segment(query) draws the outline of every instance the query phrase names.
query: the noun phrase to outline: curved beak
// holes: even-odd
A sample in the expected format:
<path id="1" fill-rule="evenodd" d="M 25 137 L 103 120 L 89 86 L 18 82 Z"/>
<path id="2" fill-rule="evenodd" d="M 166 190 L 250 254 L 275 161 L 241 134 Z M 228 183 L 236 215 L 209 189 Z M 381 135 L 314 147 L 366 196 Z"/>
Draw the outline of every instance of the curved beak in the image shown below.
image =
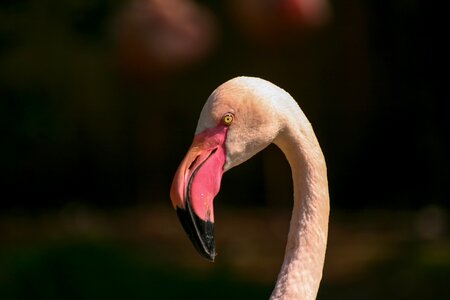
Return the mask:
<path id="1" fill-rule="evenodd" d="M 214 261 L 216 254 L 215 250 L 214 231 L 214 220 L 213 201 L 219 190 L 225 162 L 226 158 L 225 141 L 228 127 L 219 124 L 217 127 L 211 128 L 204 131 L 195 136 L 193 143 L 187 153 L 177 170 L 171 186 L 170 195 L 173 205 L 184 229 L 194 246 L 201 255 L 210 261 Z"/>

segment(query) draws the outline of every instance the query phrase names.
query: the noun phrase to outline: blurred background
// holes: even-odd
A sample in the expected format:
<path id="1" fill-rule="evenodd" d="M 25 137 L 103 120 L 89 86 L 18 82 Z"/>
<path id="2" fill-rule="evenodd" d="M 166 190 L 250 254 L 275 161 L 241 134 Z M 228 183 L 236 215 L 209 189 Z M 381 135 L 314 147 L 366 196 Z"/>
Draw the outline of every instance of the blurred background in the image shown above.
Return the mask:
<path id="1" fill-rule="evenodd" d="M 327 159 L 332 210 L 328 251 L 319 299 L 449 299 L 450 258 L 449 215 L 450 165 L 448 135 L 449 121 L 448 80 L 446 11 L 427 0 L 370 0 L 225 0 L 221 1 L 167 0 L 4 0 L 0 2 L 0 243 L 0 299 L 199 299 L 200 294 L 211 299 L 268 299 L 283 258 L 292 202 L 291 173 L 283 155 L 274 145 L 224 176 L 220 193 L 216 200 L 216 241 L 219 254 L 214 264 L 204 261 L 195 251 L 178 222 L 168 196 L 172 178 L 192 139 L 200 111 L 209 94 L 221 83 L 240 74 L 268 79 L 288 91 L 299 103 L 313 125 Z"/>

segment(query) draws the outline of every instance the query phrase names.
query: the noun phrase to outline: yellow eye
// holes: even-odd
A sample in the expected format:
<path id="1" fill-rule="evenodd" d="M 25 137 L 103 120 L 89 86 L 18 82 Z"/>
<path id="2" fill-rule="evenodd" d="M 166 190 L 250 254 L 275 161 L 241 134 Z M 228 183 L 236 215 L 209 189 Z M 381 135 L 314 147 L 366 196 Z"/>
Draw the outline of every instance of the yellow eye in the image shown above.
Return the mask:
<path id="1" fill-rule="evenodd" d="M 223 123 L 228 126 L 232 123 L 234 118 L 233 114 L 229 113 L 228 113 L 223 116 Z"/>

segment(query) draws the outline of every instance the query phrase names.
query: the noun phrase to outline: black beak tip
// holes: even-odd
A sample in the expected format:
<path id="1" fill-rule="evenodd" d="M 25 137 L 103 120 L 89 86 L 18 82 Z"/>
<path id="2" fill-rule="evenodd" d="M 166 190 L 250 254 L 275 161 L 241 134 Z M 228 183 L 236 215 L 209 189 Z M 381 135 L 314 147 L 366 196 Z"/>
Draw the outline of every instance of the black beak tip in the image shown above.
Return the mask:
<path id="1" fill-rule="evenodd" d="M 214 223 L 200 219 L 192 210 L 188 203 L 186 209 L 178 208 L 176 210 L 177 214 L 184 229 L 186 233 L 189 237 L 192 243 L 200 255 L 213 263 L 216 256 L 214 234 Z"/>
<path id="2" fill-rule="evenodd" d="M 215 260 L 216 253 L 215 252 L 215 248 L 212 248 L 214 249 L 210 249 L 213 251 L 203 254 L 201 254 L 204 258 L 211 262 L 214 262 Z"/>

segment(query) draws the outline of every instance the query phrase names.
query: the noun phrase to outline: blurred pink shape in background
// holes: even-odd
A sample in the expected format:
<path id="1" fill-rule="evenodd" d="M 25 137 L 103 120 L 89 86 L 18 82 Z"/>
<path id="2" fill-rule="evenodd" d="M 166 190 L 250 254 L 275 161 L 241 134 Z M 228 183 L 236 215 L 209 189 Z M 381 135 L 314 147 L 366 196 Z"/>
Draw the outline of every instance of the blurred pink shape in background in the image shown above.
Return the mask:
<path id="1" fill-rule="evenodd" d="M 236 24 L 240 27 L 249 38 L 256 42 L 275 45 L 283 40 L 289 39 L 293 33 L 304 32 L 320 27 L 328 23 L 332 16 L 331 8 L 327 0 L 231 0 L 229 3 L 229 8 Z"/>
<path id="2" fill-rule="evenodd" d="M 208 54 L 215 44 L 217 32 L 216 20 L 212 14 L 205 8 L 190 0 L 132 0 L 119 17 L 117 34 L 118 44 L 119 63 L 123 72 L 134 79 L 157 79 L 181 70 L 200 60 Z"/>

